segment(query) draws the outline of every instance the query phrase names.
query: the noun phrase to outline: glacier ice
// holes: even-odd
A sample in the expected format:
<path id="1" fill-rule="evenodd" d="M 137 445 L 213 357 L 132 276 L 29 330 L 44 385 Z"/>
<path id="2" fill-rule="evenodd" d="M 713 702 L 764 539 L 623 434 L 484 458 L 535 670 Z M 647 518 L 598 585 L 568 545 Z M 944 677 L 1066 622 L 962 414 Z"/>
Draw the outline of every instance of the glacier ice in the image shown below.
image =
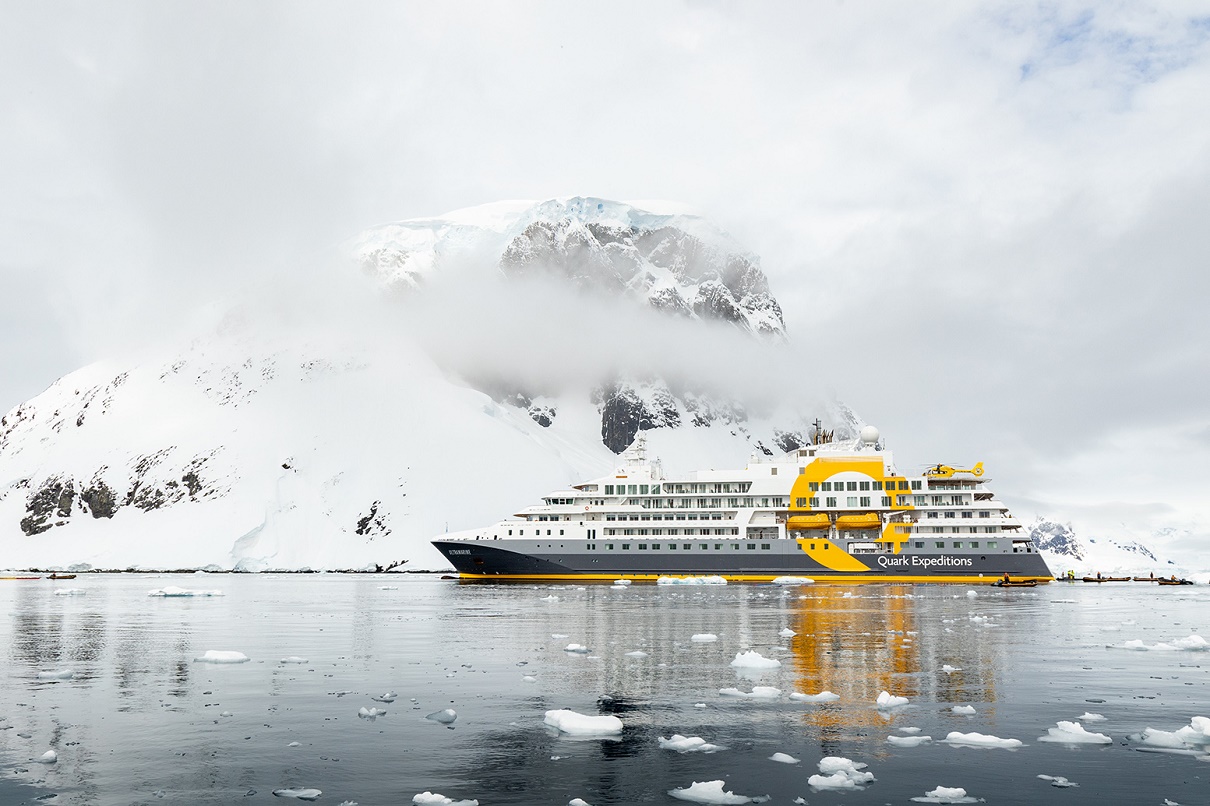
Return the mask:
<path id="1" fill-rule="evenodd" d="M 673 789 L 668 791 L 669 795 L 677 799 L 706 804 L 717 804 L 723 806 L 755 802 L 753 798 L 737 794 L 724 790 L 725 783 L 722 779 L 704 782 L 692 782 L 689 787 Z"/>
<path id="2" fill-rule="evenodd" d="M 730 665 L 734 667 L 754 669 L 771 669 L 781 667 L 781 662 L 775 659 L 764 657 L 754 650 L 749 651 L 737 654 Z"/>
<path id="3" fill-rule="evenodd" d="M 249 662 L 250 658 L 241 652 L 236 651 L 214 650 L 207 650 L 202 656 L 194 659 L 195 662 L 202 662 L 220 664 L 232 664 Z"/>
<path id="4" fill-rule="evenodd" d="M 1023 746 L 1023 742 L 1016 739 L 997 737 L 993 735 L 987 735 L 976 732 L 964 733 L 953 731 L 942 741 L 954 746 L 981 747 L 1007 749 L 1013 749 Z"/>
<path id="5" fill-rule="evenodd" d="M 593 716 L 585 715 L 566 709 L 545 711 L 544 723 L 564 733 L 577 736 L 617 735 L 622 733 L 624 725 L 618 717 L 610 715 Z"/>
<path id="6" fill-rule="evenodd" d="M 725 749 L 724 747 L 706 742 L 702 737 L 688 737 L 679 734 L 675 734 L 669 738 L 659 737 L 658 744 L 661 749 L 667 749 L 682 753 L 698 752 L 705 753 L 712 753 Z"/>

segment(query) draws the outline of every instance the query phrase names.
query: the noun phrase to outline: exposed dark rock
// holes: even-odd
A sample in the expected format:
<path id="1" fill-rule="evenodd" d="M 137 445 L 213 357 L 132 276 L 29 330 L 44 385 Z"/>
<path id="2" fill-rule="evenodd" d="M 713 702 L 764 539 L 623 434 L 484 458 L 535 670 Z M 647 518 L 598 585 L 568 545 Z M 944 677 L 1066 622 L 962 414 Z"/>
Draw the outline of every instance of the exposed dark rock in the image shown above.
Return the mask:
<path id="1" fill-rule="evenodd" d="M 620 384 L 606 390 L 602 396 L 601 412 L 602 418 L 602 441 L 613 453 L 621 453 L 631 444 L 639 431 L 662 427 L 677 427 L 681 421 L 675 398 L 667 388 L 661 384 L 649 390 L 649 400 L 645 402 L 629 384 Z"/>
<path id="2" fill-rule="evenodd" d="M 22 518 L 19 525 L 23 533 L 28 536 L 40 534 L 59 524 L 49 522 L 53 514 L 63 517 L 70 515 L 71 502 L 74 495 L 74 486 L 70 480 L 65 481 L 56 476 L 48 478 L 36 492 L 28 499 L 26 507 L 27 516 Z M 67 513 L 63 514 L 64 504 L 66 504 Z"/>
<path id="3" fill-rule="evenodd" d="M 1039 519 L 1029 528 L 1029 535 L 1038 547 L 1053 553 L 1067 556 L 1081 561 L 1084 557 L 1082 545 L 1069 524 L 1062 524 L 1047 520 Z"/>
<path id="4" fill-rule="evenodd" d="M 188 494 L 191 499 L 195 498 L 202 489 L 202 482 L 196 471 L 190 470 L 183 475 L 181 480 L 186 487 Z"/>
<path id="5" fill-rule="evenodd" d="M 715 280 L 704 281 L 699 287 L 697 296 L 693 304 L 693 312 L 702 318 L 726 321 L 746 328 L 747 320 L 731 293 L 722 282 Z"/>
<path id="6" fill-rule="evenodd" d="M 80 492 L 80 500 L 87 505 L 88 510 L 94 518 L 112 518 L 119 507 L 114 491 L 100 478 L 100 470 L 89 485 Z"/>
<path id="7" fill-rule="evenodd" d="M 386 512 L 379 513 L 380 501 L 373 501 L 368 514 L 364 515 L 358 519 L 355 531 L 358 535 L 365 536 L 372 540 L 376 537 L 389 535 L 391 531 L 387 525 Z"/>
<path id="8" fill-rule="evenodd" d="M 548 406 L 534 405 L 529 407 L 528 412 L 530 417 L 537 423 L 544 428 L 549 427 L 553 423 L 556 413 L 556 409 Z"/>
<path id="9" fill-rule="evenodd" d="M 799 432 L 795 431 L 789 431 L 775 430 L 773 437 L 775 443 L 781 451 L 786 452 L 794 451 L 808 444 L 808 440 Z"/>
<path id="10" fill-rule="evenodd" d="M 653 291 L 648 298 L 649 304 L 654 308 L 661 311 L 687 317 L 692 316 L 692 309 L 677 289 L 670 287 L 664 287 Z"/>

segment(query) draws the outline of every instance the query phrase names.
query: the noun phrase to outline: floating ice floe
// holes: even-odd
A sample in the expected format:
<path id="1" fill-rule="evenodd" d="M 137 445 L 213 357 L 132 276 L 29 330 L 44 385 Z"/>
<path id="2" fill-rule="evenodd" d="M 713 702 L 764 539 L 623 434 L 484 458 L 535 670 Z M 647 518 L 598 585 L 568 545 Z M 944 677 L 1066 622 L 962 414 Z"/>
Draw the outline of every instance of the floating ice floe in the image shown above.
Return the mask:
<path id="1" fill-rule="evenodd" d="M 657 580 L 657 585 L 726 585 L 727 581 L 724 577 L 716 575 L 707 575 L 705 576 L 687 576 L 683 577 L 669 576 L 660 576 Z"/>
<path id="2" fill-rule="evenodd" d="M 194 662 L 202 662 L 220 664 L 232 664 L 249 662 L 250 658 L 241 652 L 236 651 L 208 650 L 202 656 L 194 659 Z"/>
<path id="3" fill-rule="evenodd" d="M 42 680 L 58 681 L 72 679 L 74 676 L 74 672 L 70 670 L 57 670 L 53 671 L 38 672 L 37 679 Z"/>
<path id="4" fill-rule="evenodd" d="M 726 749 L 722 746 L 709 743 L 700 737 L 688 737 L 675 733 L 671 738 L 658 737 L 659 748 L 671 750 L 681 753 L 699 752 L 704 753 L 711 753 Z"/>
<path id="5" fill-rule="evenodd" d="M 811 787 L 821 790 L 856 790 L 875 780 L 872 773 L 863 771 L 867 764 L 854 762 L 844 757 L 825 757 L 820 760 L 819 765 L 820 774 L 811 775 L 807 782 Z"/>
<path id="6" fill-rule="evenodd" d="M 1151 728 L 1146 728 L 1141 736 L 1141 741 L 1145 744 L 1156 747 L 1180 749 L 1187 746 L 1200 747 L 1210 744 L 1210 718 L 1198 716 L 1191 719 L 1190 725 L 1181 728 L 1174 732 L 1163 731 Z"/>
<path id="7" fill-rule="evenodd" d="M 452 724 L 457 718 L 457 714 L 455 710 L 451 709 L 444 709 L 426 715 L 425 719 L 442 724 Z"/>
<path id="8" fill-rule="evenodd" d="M 625 653 L 625 657 L 639 658 L 643 658 L 648 657 L 648 653 L 640 650 Z"/>
<path id="9" fill-rule="evenodd" d="M 1153 645 L 1147 645 L 1141 640 L 1130 640 L 1118 646 L 1123 649 L 1138 651 L 1210 651 L 1210 643 L 1199 635 L 1193 634 L 1185 638 L 1177 639 L 1169 643 L 1160 642 Z"/>
<path id="10" fill-rule="evenodd" d="M 778 752 L 770 756 L 769 760 L 780 763 L 789 764 L 798 764 L 801 760 L 784 753 Z"/>
<path id="11" fill-rule="evenodd" d="M 544 723 L 570 735 L 592 736 L 597 735 L 617 735 L 623 732 L 623 723 L 618 717 L 610 715 L 591 716 L 582 714 L 566 709 L 545 711 Z"/>
<path id="12" fill-rule="evenodd" d="M 783 638 L 789 638 L 794 637 L 797 633 L 789 628 L 784 628 L 779 631 L 779 636 Z"/>
<path id="13" fill-rule="evenodd" d="M 423 806 L 478 806 L 478 800 L 456 800 L 437 793 L 426 791 L 413 797 L 412 802 Z"/>
<path id="14" fill-rule="evenodd" d="M 568 802 L 568 806 L 592 806 L 580 798 L 574 798 Z"/>
<path id="15" fill-rule="evenodd" d="M 742 653 L 738 653 L 730 665 L 733 667 L 761 669 L 769 669 L 781 667 L 781 663 L 778 659 L 766 658 L 753 650 Z"/>
<path id="16" fill-rule="evenodd" d="M 913 802 L 944 804 L 958 804 L 975 803 L 983 800 L 966 795 L 966 789 L 959 787 L 949 787 L 939 786 L 923 795 L 911 798 Z"/>
<path id="17" fill-rule="evenodd" d="M 750 693 L 744 692 L 737 688 L 723 688 L 719 689 L 719 694 L 723 696 L 758 699 L 773 699 L 780 696 L 781 690 L 774 687 L 760 686 L 756 686 Z"/>
<path id="18" fill-rule="evenodd" d="M 530 675 L 526 675 L 522 677 L 522 682 L 536 682 L 536 677 Z"/>
<path id="19" fill-rule="evenodd" d="M 902 706 L 909 703 L 909 698 L 892 695 L 888 692 L 884 690 L 878 696 L 876 700 L 876 705 L 880 708 L 892 708 Z"/>
<path id="20" fill-rule="evenodd" d="M 771 584 L 782 586 L 797 586 L 814 584 L 814 579 L 805 577 L 789 576 L 781 576 L 773 579 Z"/>
<path id="21" fill-rule="evenodd" d="M 587 654 L 591 650 L 587 647 L 577 643 L 572 643 L 567 645 L 564 649 L 565 652 L 575 654 Z"/>
<path id="22" fill-rule="evenodd" d="M 814 695 L 806 694 L 795 692 L 790 694 L 790 699 L 795 701 L 817 703 L 833 702 L 839 700 L 840 696 L 826 690 Z"/>
<path id="23" fill-rule="evenodd" d="M 221 590 L 194 590 L 182 588 L 174 586 L 166 586 L 166 587 L 149 591 L 148 596 L 173 598 L 180 597 L 219 597 L 224 595 Z"/>
<path id="24" fill-rule="evenodd" d="M 693 642 L 703 643 L 714 642 L 718 640 L 718 635 L 711 633 L 699 633 L 691 636 L 690 640 Z"/>
<path id="25" fill-rule="evenodd" d="M 1104 734 L 1089 732 L 1081 726 L 1079 722 L 1071 721 L 1058 721 L 1057 726 L 1048 729 L 1048 735 L 1040 737 L 1037 741 L 1073 744 L 1112 744 L 1112 738 Z"/>
<path id="26" fill-rule="evenodd" d="M 965 595 L 969 598 L 975 598 L 979 595 L 976 591 L 972 590 L 968 590 Z"/>
<path id="27" fill-rule="evenodd" d="M 288 742 L 287 747 L 297 747 L 301 746 L 301 743 L 297 741 L 293 741 L 289 743 Z"/>
<path id="28" fill-rule="evenodd" d="M 304 664 L 308 663 L 308 659 L 297 656 L 288 656 L 278 661 L 282 664 Z"/>
<path id="29" fill-rule="evenodd" d="M 887 742 L 896 746 L 910 748 L 933 742 L 931 736 L 925 735 L 897 736 L 892 735 L 887 737 Z"/>
<path id="30" fill-rule="evenodd" d="M 322 791 L 315 788 L 285 788 L 271 791 L 274 796 L 278 797 L 308 801 L 315 801 L 322 795 Z"/>
<path id="31" fill-rule="evenodd" d="M 371 696 L 370 699 L 374 701 L 390 704 L 397 700 L 398 694 L 392 690 L 393 691 L 388 691 L 381 695 L 377 696 Z"/>
<path id="32" fill-rule="evenodd" d="M 1037 778 L 1048 781 L 1049 781 L 1053 787 L 1064 788 L 1078 787 L 1078 784 L 1070 781 L 1066 778 L 1062 776 L 1053 776 L 1042 774 L 1038 774 Z"/>
<path id="33" fill-rule="evenodd" d="M 47 764 L 47 765 L 56 763 L 58 759 L 57 752 L 53 750 L 49 750 L 34 760 L 36 763 Z"/>
<path id="34" fill-rule="evenodd" d="M 618 586 L 628 586 L 632 584 L 632 581 L 627 579 L 617 579 L 619 580 L 614 580 L 613 585 Z"/>
<path id="35" fill-rule="evenodd" d="M 1076 719 L 1082 722 L 1095 722 L 1106 721 L 1106 717 L 1100 714 L 1088 712 L 1086 712 Z"/>
<path id="36" fill-rule="evenodd" d="M 387 715 L 387 711 L 373 707 L 369 708 L 361 707 L 358 712 L 358 717 L 372 721 L 378 717 Z"/>
<path id="37" fill-rule="evenodd" d="M 948 664 L 946 664 L 941 667 L 941 670 L 947 674 L 951 674 L 954 672 L 963 670 L 959 667 L 955 667 Z"/>
<path id="38" fill-rule="evenodd" d="M 569 636 L 568 634 L 552 633 L 551 638 L 556 640 L 560 640 L 568 638 Z"/>
<path id="39" fill-rule="evenodd" d="M 694 782 L 688 787 L 669 790 L 668 794 L 677 799 L 706 804 L 717 804 L 724 805 L 758 802 L 764 798 L 760 799 L 735 794 L 724 790 L 725 781 L 720 780 L 704 782 Z"/>
<path id="40" fill-rule="evenodd" d="M 949 733 L 943 742 L 956 746 L 980 747 L 1006 749 L 1011 749 L 1023 746 L 1023 742 L 1017 739 L 1007 739 L 975 732 L 965 733 L 955 731 Z"/>
<path id="41" fill-rule="evenodd" d="M 958 706 L 954 706 L 950 709 L 953 713 L 963 715 L 976 715 L 976 710 L 973 706 L 967 705 L 960 705 Z"/>
<path id="42" fill-rule="evenodd" d="M 907 734 L 918 734 L 922 731 L 920 727 L 903 726 L 896 729 L 900 732 Z"/>
<path id="43" fill-rule="evenodd" d="M 54 595 L 59 596 L 75 596 L 86 595 L 86 590 L 78 588 L 60 588 L 53 591 Z"/>

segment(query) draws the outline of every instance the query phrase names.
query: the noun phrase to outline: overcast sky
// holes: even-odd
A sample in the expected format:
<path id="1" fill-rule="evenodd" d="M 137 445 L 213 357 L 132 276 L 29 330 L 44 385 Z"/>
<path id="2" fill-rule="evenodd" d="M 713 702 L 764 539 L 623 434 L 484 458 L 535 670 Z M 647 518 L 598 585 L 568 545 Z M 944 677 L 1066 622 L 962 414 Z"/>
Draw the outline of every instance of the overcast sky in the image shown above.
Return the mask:
<path id="1" fill-rule="evenodd" d="M 133 340 L 155 340 L 205 299 L 258 277 L 305 282 L 302 267 L 366 226 L 498 200 L 572 195 L 677 200 L 700 210 L 760 256 L 802 359 L 825 387 L 879 427 L 909 463 L 987 461 L 1021 508 L 1059 516 L 1098 511 L 1132 528 L 1206 517 L 1204 469 L 1210 465 L 1210 326 L 1205 311 L 1210 282 L 1210 9 L 1203 3 L 874 3 L 849 1 L 783 3 L 99 3 L 5 2 L 0 13 L 0 411 L 35 395 L 58 377 Z"/>

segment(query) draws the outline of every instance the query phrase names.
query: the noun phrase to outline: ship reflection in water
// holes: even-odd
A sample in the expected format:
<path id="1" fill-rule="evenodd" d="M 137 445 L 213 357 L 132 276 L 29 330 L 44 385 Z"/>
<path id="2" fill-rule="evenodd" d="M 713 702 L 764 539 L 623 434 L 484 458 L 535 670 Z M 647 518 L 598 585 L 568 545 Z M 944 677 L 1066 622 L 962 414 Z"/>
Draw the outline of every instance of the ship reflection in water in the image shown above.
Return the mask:
<path id="1" fill-rule="evenodd" d="M 0 804 L 52 794 L 58 804 L 206 803 L 257 802 L 279 788 L 318 788 L 324 802 L 401 803 L 426 790 L 489 804 L 563 804 L 578 797 L 593 805 L 670 801 L 666 791 L 699 781 L 726 780 L 726 790 L 781 802 L 836 797 L 812 792 L 808 779 L 823 756 L 843 756 L 868 765 L 877 779 L 845 802 L 904 802 L 942 784 L 1002 803 L 1134 801 L 1197 802 L 1198 755 L 1138 753 L 1129 736 L 1151 726 L 1173 730 L 1206 713 L 1208 670 L 1194 655 L 1106 650 L 1106 643 L 1172 640 L 1173 623 L 1195 624 L 1210 600 L 1202 588 L 1096 590 L 1056 585 L 1025 591 L 937 585 L 800 586 L 585 586 L 465 585 L 417 576 L 214 576 L 187 578 L 83 575 L 71 583 L 82 595 L 54 595 L 55 582 L 20 582 L 1 587 L 3 664 L 0 673 Z M 626 726 L 620 736 L 572 738 L 542 724 L 547 709 L 618 715 Z M 1071 747 L 1035 741 L 1059 720 L 1078 719 L 1087 709 L 1104 713 L 1107 721 L 1084 726 L 1113 736 L 1114 744 Z M 951 730 L 1023 739 L 1017 751 L 960 749 L 941 742 Z M 726 748 L 707 755 L 661 749 L 660 737 L 694 736 Z M 149 598 L 149 589 L 189 584 L 224 591 L 222 598 Z M 251 660 L 229 666 L 194 662 L 209 650 L 239 651 Z M 781 663 L 774 669 L 736 668 L 731 661 L 748 649 Z M 907 749 L 886 741 L 912 727 L 935 741 Z M 1081 784 L 1071 790 L 1054 790 L 1039 774 L 1063 775 Z M 825 691 L 839 695 L 834 702 L 810 703 L 790 698 Z M 424 718 L 447 707 L 458 712 L 452 725 Z M 884 690 L 908 703 L 887 709 L 875 703 Z M 388 711 L 376 719 L 358 718 L 364 706 Z M 800 765 L 771 762 L 774 752 L 801 759 Z M 53 749 L 55 764 L 35 763 Z M 393 703 L 370 699 L 395 691 Z"/>

